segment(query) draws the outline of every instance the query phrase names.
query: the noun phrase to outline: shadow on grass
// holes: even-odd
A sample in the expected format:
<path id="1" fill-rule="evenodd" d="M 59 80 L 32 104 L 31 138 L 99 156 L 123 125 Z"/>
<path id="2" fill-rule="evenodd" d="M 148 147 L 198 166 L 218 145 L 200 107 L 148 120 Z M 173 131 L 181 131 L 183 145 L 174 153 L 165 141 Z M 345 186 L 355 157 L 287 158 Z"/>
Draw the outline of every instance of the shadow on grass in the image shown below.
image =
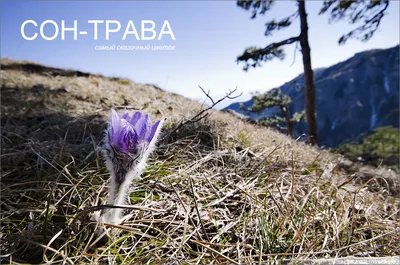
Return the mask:
<path id="1" fill-rule="evenodd" d="M 103 166 L 96 149 L 102 138 L 106 123 L 100 116 L 96 115 L 81 117 L 68 113 L 68 94 L 64 88 L 51 90 L 39 84 L 29 88 L 1 86 L 1 190 L 2 234 L 3 234 L 1 255 L 6 255 L 14 252 L 13 257 L 15 261 L 34 263 L 39 263 L 43 261 L 43 248 L 28 241 L 46 245 L 51 238 L 62 229 L 66 233 L 70 233 L 65 216 L 75 214 L 81 202 L 79 193 L 69 196 L 67 201 L 58 201 L 69 192 L 68 185 L 74 186 L 84 179 L 79 179 L 81 172 L 91 168 L 97 168 L 101 171 Z M 85 185 L 102 183 L 105 179 L 96 178 L 85 181 Z"/>
<path id="2" fill-rule="evenodd" d="M 65 164 L 72 162 L 78 164 L 87 160 L 87 157 L 99 143 L 106 125 L 99 115 L 94 115 L 82 117 L 71 115 L 68 111 L 68 104 L 69 96 L 65 89 L 51 90 L 41 85 L 37 85 L 31 88 L 23 88 L 1 87 L 1 105 L 2 115 L 1 119 L 2 139 L 2 171 L 10 172 L 2 178 L 3 183 L 9 179 L 27 178 L 32 175 L 26 173 L 32 171 L 37 175 L 43 165 L 56 163 Z M 24 170 L 19 172 L 18 168 Z"/>
<path id="3" fill-rule="evenodd" d="M 88 232 L 92 227 L 89 220 L 82 221 L 80 227 L 74 227 L 75 223 L 70 221 L 77 218 L 78 213 L 86 206 L 92 206 L 102 203 L 94 197 L 104 198 L 101 187 L 107 182 L 108 175 L 103 162 L 96 149 L 100 143 L 107 125 L 105 120 L 98 115 L 84 116 L 73 115 L 74 109 L 68 103 L 73 97 L 64 88 L 50 89 L 40 84 L 29 87 L 14 87 L 2 85 L 1 90 L 1 201 L 1 210 L 3 215 L 1 232 L 4 236 L 1 253 L 3 262 L 11 262 L 7 255 L 11 254 L 14 261 L 25 263 L 42 263 L 44 254 L 48 258 L 57 258 L 57 253 L 50 250 L 45 251 L 44 247 L 55 237 L 50 247 L 57 249 L 65 244 L 72 254 L 75 248 L 85 248 L 85 242 L 89 242 L 93 233 Z M 207 151 L 215 148 L 218 136 L 209 122 L 202 121 L 187 125 L 176 131 L 173 130 L 173 124 L 165 128 L 165 137 L 159 144 L 158 157 L 169 155 L 172 151 L 176 154 L 188 146 L 195 158 L 198 150 Z M 55 238 L 61 230 L 61 235 Z"/>
<path id="4" fill-rule="evenodd" d="M 199 147 L 203 149 L 209 149 L 214 150 L 219 136 L 215 129 L 216 127 L 209 119 L 204 119 L 199 121 L 191 123 L 188 123 L 177 129 L 176 128 L 178 124 L 170 124 L 164 128 L 164 132 L 161 138 L 161 145 L 165 145 L 172 144 L 179 142 L 188 142 Z"/>

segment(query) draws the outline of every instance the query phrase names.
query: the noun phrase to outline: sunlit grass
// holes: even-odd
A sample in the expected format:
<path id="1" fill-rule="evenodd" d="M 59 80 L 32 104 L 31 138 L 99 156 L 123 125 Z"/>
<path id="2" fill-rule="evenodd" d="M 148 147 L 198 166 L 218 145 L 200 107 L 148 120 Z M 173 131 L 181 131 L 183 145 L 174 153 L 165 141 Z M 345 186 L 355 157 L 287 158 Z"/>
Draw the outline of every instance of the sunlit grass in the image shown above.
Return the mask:
<path id="1" fill-rule="evenodd" d="M 354 181 L 355 176 L 337 169 L 333 155 L 293 141 L 268 129 L 247 124 L 228 114 L 214 111 L 209 118 L 192 123 L 173 133 L 178 116 L 195 109 L 198 105 L 174 101 L 175 97 L 159 90 L 161 97 L 145 108 L 150 111 L 160 110 L 160 116 L 169 114 L 177 115 L 168 120 L 158 149 L 153 154 L 141 179 L 135 182 L 129 195 L 129 203 L 138 208 L 126 210 L 127 220 L 118 226 L 104 225 L 111 237 L 98 238 L 99 224 L 93 221 L 94 207 L 106 204 L 108 174 L 97 148 L 101 143 L 106 115 L 96 104 L 80 101 L 71 104 L 69 112 L 57 108 L 58 97 L 72 97 L 77 90 L 60 95 L 56 93 L 45 101 L 57 100 L 50 105 L 37 98 L 25 104 L 21 99 L 17 105 L 11 101 L 19 98 L 18 92 L 30 97 L 35 94 L 20 92 L 31 87 L 26 80 L 8 73 L 1 85 L 11 90 L 9 83 L 13 82 L 18 85 L 12 89 L 14 98 L 2 105 L 2 133 L 1 206 L 1 264 L 48 263 L 53 264 L 235 264 L 264 263 L 286 259 L 298 259 L 352 256 L 370 257 L 400 255 L 400 201 L 383 186 L 373 192 L 369 189 L 375 178 L 359 184 Z M 105 84 L 111 87 L 112 81 L 94 76 L 91 85 L 101 88 Z M 31 109 L 30 117 L 9 110 L 16 106 L 20 109 Z M 79 89 L 87 80 L 81 78 L 73 89 Z M 138 97 L 145 97 L 145 86 L 139 92 Z M 39 79 L 52 89 L 48 79 Z M 124 81 L 123 88 L 135 85 Z M 30 76 L 32 82 L 40 77 Z M 105 95 L 105 91 L 93 95 Z M 168 111 L 172 104 L 174 111 Z M 114 101 L 111 95 L 107 100 Z"/>

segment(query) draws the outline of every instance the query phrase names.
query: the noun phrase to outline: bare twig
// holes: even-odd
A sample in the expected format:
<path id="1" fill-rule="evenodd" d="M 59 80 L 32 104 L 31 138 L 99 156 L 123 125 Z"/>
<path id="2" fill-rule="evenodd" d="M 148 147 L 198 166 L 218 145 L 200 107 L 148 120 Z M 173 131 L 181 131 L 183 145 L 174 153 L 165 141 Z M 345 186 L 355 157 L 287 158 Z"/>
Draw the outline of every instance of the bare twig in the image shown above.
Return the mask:
<path id="1" fill-rule="evenodd" d="M 208 90 L 207 94 L 203 88 L 199 86 L 199 87 L 202 91 L 210 100 L 212 104 L 212 105 L 200 111 L 195 115 L 191 118 L 183 122 L 182 121 L 172 130 L 167 134 L 169 135 L 177 131 L 182 127 L 188 124 L 197 122 L 203 119 L 209 115 L 210 114 L 208 111 L 215 107 L 215 106 L 221 102 L 226 99 L 235 99 L 241 96 L 243 93 L 238 94 L 240 95 L 233 96 L 236 91 L 237 91 L 237 87 L 233 90 L 229 90 L 229 91 L 225 96 L 221 98 L 216 101 L 209 95 L 209 91 Z M 166 135 L 162 138 L 165 139 Z"/>

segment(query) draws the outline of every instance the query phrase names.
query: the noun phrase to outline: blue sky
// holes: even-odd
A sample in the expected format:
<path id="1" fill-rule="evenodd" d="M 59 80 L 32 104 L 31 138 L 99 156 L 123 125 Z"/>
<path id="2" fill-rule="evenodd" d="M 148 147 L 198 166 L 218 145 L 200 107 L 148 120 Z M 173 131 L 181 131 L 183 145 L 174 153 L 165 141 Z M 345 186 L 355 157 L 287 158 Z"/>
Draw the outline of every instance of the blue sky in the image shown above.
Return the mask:
<path id="1" fill-rule="evenodd" d="M 69 68 L 112 76 L 126 77 L 136 82 L 155 84 L 165 90 L 198 100 L 206 99 L 198 86 L 210 91 L 214 99 L 223 96 L 228 90 L 236 87 L 244 95 L 238 100 L 243 101 L 250 98 L 250 92 L 267 90 L 282 85 L 302 72 L 301 54 L 298 50 L 293 66 L 295 45 L 286 46 L 287 58 L 283 61 L 273 60 L 260 68 L 250 69 L 247 73 L 242 70 L 243 64 L 236 65 L 235 59 L 246 47 L 255 45 L 261 47 L 299 34 L 299 26 L 297 22 L 290 27 L 267 38 L 264 34 L 266 21 L 274 18 L 279 19 L 291 14 L 295 11 L 296 5 L 293 1 L 279 1 L 267 15 L 250 20 L 251 13 L 236 6 L 236 1 L 70 1 L 7 1 L 1 0 L 1 56 L 19 60 L 28 60 L 55 67 Z M 369 42 L 363 43 L 357 40 L 350 40 L 343 46 L 337 45 L 338 37 L 356 27 L 343 22 L 328 24 L 328 14 L 317 16 L 323 1 L 306 1 L 306 8 L 309 15 L 310 39 L 313 68 L 326 67 L 347 59 L 356 53 L 369 49 L 393 47 L 399 43 L 399 1 L 392 1 L 378 31 Z M 154 20 L 157 37 L 160 33 L 164 20 L 168 21 L 176 40 L 166 33 L 160 40 L 136 40 L 133 34 L 121 40 L 130 19 L 134 24 L 136 29 L 141 35 L 141 20 Z M 52 20 L 57 23 L 60 31 L 55 40 L 45 40 L 38 35 L 37 39 L 29 41 L 24 39 L 21 34 L 21 24 L 27 20 L 35 20 L 39 26 L 35 28 L 32 24 L 26 26 L 25 33 L 30 36 L 39 31 L 40 24 L 46 20 Z M 175 50 L 165 51 L 99 51 L 94 48 L 99 45 L 166 45 L 175 46 Z M 98 40 L 94 40 L 94 27 L 88 20 L 118 20 L 122 26 L 119 32 L 110 34 L 110 40 L 105 40 L 105 23 L 98 26 Z M 66 32 L 65 40 L 61 40 L 61 25 L 63 19 L 67 27 L 72 27 L 76 19 L 78 31 L 87 31 L 88 35 L 81 35 L 75 40 L 72 32 Z M 54 27 L 48 23 L 44 29 L 46 36 L 54 35 Z M 231 101 L 225 101 L 220 107 L 226 106 Z M 112 23 L 111 28 L 117 26 Z"/>

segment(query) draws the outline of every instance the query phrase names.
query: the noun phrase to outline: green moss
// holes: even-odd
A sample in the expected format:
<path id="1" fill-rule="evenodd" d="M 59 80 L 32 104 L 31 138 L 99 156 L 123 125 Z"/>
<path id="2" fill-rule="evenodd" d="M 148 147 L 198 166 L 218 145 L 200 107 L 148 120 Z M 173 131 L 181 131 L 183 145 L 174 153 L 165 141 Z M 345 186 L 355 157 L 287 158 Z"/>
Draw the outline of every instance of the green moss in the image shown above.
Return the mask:
<path id="1" fill-rule="evenodd" d="M 312 162 L 314 163 L 310 163 L 312 164 L 310 165 L 300 173 L 303 175 L 308 175 L 314 171 L 321 168 L 320 165 L 315 162 Z"/>
<path id="2" fill-rule="evenodd" d="M 157 195 L 153 195 L 148 192 L 144 190 L 139 190 L 141 191 L 136 191 L 131 193 L 130 195 L 130 199 L 133 201 L 141 202 L 147 199 L 149 199 L 155 201 L 159 200 L 160 198 L 161 197 Z"/>

